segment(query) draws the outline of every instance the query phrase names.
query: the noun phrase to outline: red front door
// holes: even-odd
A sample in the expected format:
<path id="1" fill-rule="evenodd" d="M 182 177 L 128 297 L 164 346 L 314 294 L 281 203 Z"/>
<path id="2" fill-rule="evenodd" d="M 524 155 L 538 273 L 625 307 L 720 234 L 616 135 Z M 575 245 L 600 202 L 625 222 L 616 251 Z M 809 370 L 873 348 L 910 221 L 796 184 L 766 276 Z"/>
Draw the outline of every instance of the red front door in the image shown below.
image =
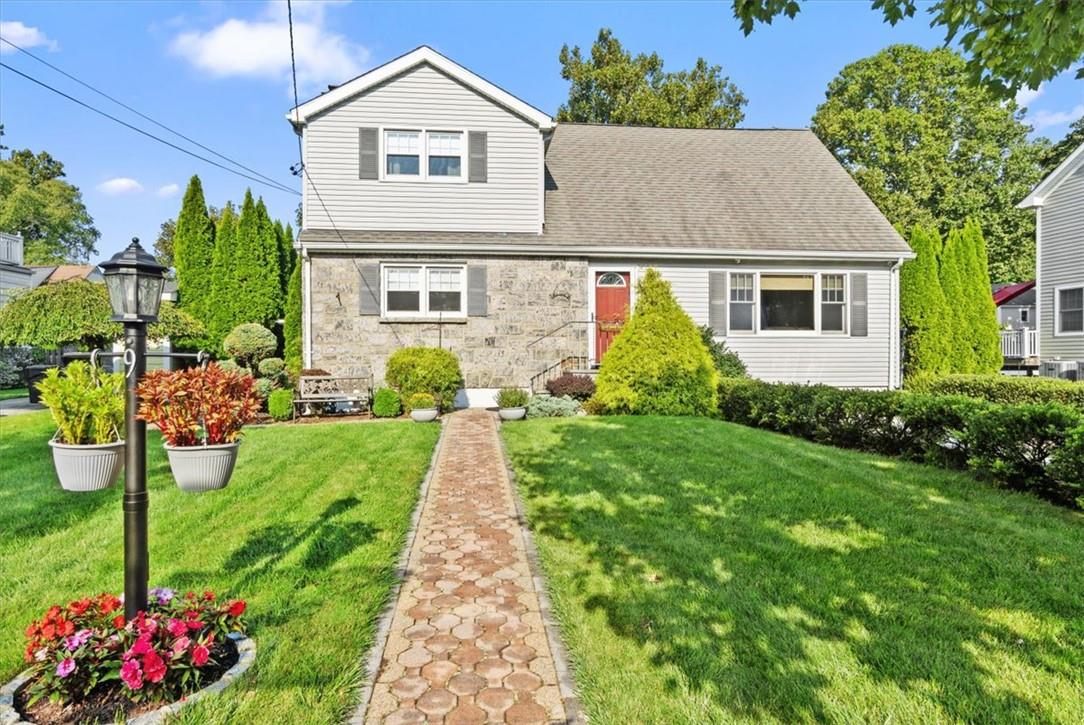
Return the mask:
<path id="1" fill-rule="evenodd" d="M 621 330 L 628 317 L 630 300 L 630 274 L 626 272 L 595 272 L 595 362 L 599 363 L 615 337 Z"/>

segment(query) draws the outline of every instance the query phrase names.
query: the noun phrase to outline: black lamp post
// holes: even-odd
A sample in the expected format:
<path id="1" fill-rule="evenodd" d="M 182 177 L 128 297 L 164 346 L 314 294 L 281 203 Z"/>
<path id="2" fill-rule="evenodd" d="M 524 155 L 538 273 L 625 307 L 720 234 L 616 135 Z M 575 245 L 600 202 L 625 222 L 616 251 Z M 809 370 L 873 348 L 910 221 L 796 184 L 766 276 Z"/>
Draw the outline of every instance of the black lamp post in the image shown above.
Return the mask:
<path id="1" fill-rule="evenodd" d="M 133 238 L 131 245 L 101 265 L 114 314 L 112 320 L 124 323 L 125 333 L 124 361 L 126 382 L 126 445 L 124 509 L 125 615 L 128 620 L 147 607 L 149 570 L 148 543 L 148 497 L 146 485 L 146 424 L 137 419 L 138 400 L 137 386 L 146 369 L 146 325 L 157 320 L 166 269 L 141 247 L 137 238 Z"/>

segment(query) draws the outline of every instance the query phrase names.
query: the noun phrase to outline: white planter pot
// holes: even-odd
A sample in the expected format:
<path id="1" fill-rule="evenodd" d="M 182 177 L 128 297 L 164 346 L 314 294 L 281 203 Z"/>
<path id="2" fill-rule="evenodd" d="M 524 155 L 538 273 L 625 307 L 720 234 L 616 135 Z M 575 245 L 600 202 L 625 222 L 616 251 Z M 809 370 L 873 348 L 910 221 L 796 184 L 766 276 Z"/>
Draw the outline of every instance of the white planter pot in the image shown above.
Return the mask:
<path id="1" fill-rule="evenodd" d="M 412 409 L 410 414 L 412 419 L 417 422 L 430 422 L 436 419 L 439 412 L 437 408 L 421 408 L 419 409 Z"/>
<path id="2" fill-rule="evenodd" d="M 515 407 L 511 408 L 499 408 L 499 415 L 501 419 L 506 421 L 517 420 L 524 418 L 526 414 L 526 407 Z"/>
<path id="3" fill-rule="evenodd" d="M 231 443 L 205 446 L 175 447 L 164 444 L 175 481 L 178 487 L 187 492 L 202 492 L 224 488 L 230 480 L 237 457 L 240 441 Z"/>
<path id="4" fill-rule="evenodd" d="M 108 444 L 70 445 L 50 440 L 56 473 L 63 489 L 76 492 L 85 492 L 101 490 L 112 486 L 117 479 L 124 462 L 125 441 L 120 441 Z"/>

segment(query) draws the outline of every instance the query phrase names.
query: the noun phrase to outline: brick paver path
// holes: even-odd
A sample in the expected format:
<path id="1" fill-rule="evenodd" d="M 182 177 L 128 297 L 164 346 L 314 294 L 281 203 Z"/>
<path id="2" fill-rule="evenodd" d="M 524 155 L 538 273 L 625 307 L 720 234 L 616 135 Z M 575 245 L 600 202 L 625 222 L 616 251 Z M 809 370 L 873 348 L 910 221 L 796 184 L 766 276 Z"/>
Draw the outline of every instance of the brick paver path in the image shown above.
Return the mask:
<path id="1" fill-rule="evenodd" d="M 410 553 L 407 577 L 401 588 L 379 671 L 366 712 L 366 723 L 481 723 L 488 722 L 531 723 L 565 722 L 565 711 L 516 512 L 492 413 L 469 409 L 450 416 Z"/>

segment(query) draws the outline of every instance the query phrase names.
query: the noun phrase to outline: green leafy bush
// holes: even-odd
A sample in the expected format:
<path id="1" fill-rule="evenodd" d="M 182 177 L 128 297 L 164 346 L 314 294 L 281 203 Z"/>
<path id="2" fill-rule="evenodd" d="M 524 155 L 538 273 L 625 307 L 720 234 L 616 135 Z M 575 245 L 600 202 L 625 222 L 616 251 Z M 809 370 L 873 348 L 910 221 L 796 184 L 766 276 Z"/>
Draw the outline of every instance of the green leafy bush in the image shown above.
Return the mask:
<path id="1" fill-rule="evenodd" d="M 654 268 L 650 268 L 638 284 L 636 307 L 631 317 L 603 357 L 592 402 L 593 408 L 616 414 L 711 415 L 716 408 L 718 375 L 711 356 L 701 339 L 700 331 L 674 298 L 669 285 Z"/>
<path id="2" fill-rule="evenodd" d="M 737 353 L 727 348 L 725 341 L 716 339 L 714 330 L 710 325 L 700 326 L 701 339 L 711 356 L 716 370 L 722 378 L 747 378 L 747 370 Z"/>
<path id="3" fill-rule="evenodd" d="M 407 410 L 416 410 L 431 409 L 436 407 L 436 401 L 434 396 L 428 393 L 416 393 L 408 398 Z"/>
<path id="4" fill-rule="evenodd" d="M 5 389 L 19 387 L 24 384 L 24 371 L 27 366 L 40 362 L 44 357 L 41 350 L 24 346 L 14 346 L 0 349 L 0 390 Z"/>
<path id="5" fill-rule="evenodd" d="M 401 348 L 393 353 L 389 359 L 385 373 L 385 379 L 389 385 L 397 390 L 405 401 L 412 395 L 419 392 L 431 393 L 435 397 L 440 408 L 446 411 L 451 409 L 454 403 L 455 395 L 463 380 L 458 361 L 454 354 L 447 350 L 437 348 L 417 347 Z"/>
<path id="6" fill-rule="evenodd" d="M 500 389 L 496 396 L 496 401 L 499 408 L 515 408 L 524 407 L 528 404 L 529 398 L 528 394 L 521 389 L 508 387 Z"/>
<path id="7" fill-rule="evenodd" d="M 1049 469 L 1050 474 L 1061 485 L 1066 496 L 1074 499 L 1077 507 L 1084 510 L 1084 426 L 1079 426 L 1068 433 L 1062 447 L 1054 453 Z"/>
<path id="8" fill-rule="evenodd" d="M 578 401 L 570 396 L 535 395 L 531 398 L 527 406 L 527 418 L 572 417 L 578 414 L 580 410 L 580 405 Z"/>
<path id="9" fill-rule="evenodd" d="M 551 396 L 558 397 L 567 396 L 579 401 L 586 400 L 593 396 L 596 390 L 596 383 L 590 376 L 565 373 L 560 376 L 546 383 L 545 387 Z"/>
<path id="10" fill-rule="evenodd" d="M 373 400 L 372 412 L 375 417 L 395 417 L 399 416 L 402 410 L 402 404 L 399 394 L 394 390 L 390 388 L 382 388 L 377 390 Z"/>
<path id="11" fill-rule="evenodd" d="M 1012 404 L 1030 403 L 1034 404 L 1059 403 L 1073 407 L 1084 412 L 1084 384 L 1076 382 L 1050 378 L 997 375 L 951 375 L 940 378 L 920 377 L 908 382 L 908 389 L 917 392 L 939 395 L 962 395 L 997 403 Z"/>
<path id="12" fill-rule="evenodd" d="M 261 361 L 275 354 L 278 343 L 274 333 L 257 323 L 243 323 L 232 329 L 223 341 L 223 348 L 227 355 L 237 361 L 239 365 L 252 369 Z"/>
<path id="13" fill-rule="evenodd" d="M 293 415 L 293 400 L 294 394 L 292 390 L 288 389 L 278 389 L 271 392 L 268 398 L 267 403 L 268 412 L 272 418 L 279 421 L 283 421 L 291 419 Z"/>
<path id="14" fill-rule="evenodd" d="M 270 357 L 260 361 L 257 368 L 261 376 L 273 378 L 277 378 L 283 374 L 285 369 L 285 365 L 282 358 Z"/>
<path id="15" fill-rule="evenodd" d="M 969 452 L 964 432 L 971 417 L 990 404 L 965 396 L 908 394 L 902 396 L 900 414 L 907 427 L 907 437 L 902 453 L 907 458 L 945 467 L 956 468 L 966 468 Z"/>
<path id="16" fill-rule="evenodd" d="M 72 445 L 105 444 L 123 439 L 125 408 L 125 379 L 123 373 L 107 373 L 91 366 L 86 361 L 73 361 L 64 369 L 50 368 L 45 377 L 37 386 L 41 394 L 41 401 L 48 407 L 57 426 L 59 442 Z"/>

